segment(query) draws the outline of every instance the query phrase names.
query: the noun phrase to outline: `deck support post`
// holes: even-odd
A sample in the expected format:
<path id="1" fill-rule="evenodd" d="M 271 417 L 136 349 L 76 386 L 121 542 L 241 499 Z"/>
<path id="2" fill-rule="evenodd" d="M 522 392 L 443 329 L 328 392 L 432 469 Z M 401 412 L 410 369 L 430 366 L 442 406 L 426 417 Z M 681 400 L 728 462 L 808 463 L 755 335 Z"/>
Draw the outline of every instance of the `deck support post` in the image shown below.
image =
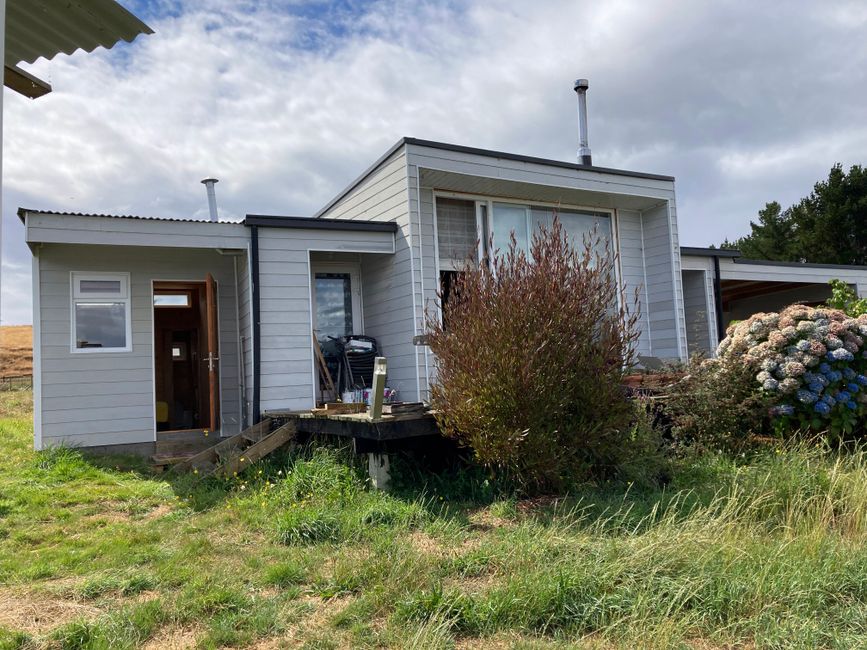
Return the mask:
<path id="1" fill-rule="evenodd" d="M 390 463 L 388 454 L 379 452 L 367 454 L 368 464 L 368 472 L 372 487 L 377 490 L 387 491 L 390 486 Z"/>
<path id="2" fill-rule="evenodd" d="M 371 391 L 369 415 L 371 420 L 377 421 L 382 418 L 382 409 L 384 398 L 385 381 L 387 372 L 387 363 L 385 357 L 376 357 L 373 374 Z"/>

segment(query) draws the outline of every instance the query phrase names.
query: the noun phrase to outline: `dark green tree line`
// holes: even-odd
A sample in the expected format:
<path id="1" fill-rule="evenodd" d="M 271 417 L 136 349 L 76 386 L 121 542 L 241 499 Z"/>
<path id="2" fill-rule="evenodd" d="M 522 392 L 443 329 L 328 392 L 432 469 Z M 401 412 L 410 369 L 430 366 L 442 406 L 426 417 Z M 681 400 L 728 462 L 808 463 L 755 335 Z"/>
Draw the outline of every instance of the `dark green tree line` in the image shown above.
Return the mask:
<path id="1" fill-rule="evenodd" d="M 827 180 L 816 183 L 811 194 L 785 210 L 776 201 L 768 203 L 758 214 L 758 221 L 750 221 L 751 233 L 734 241 L 725 240 L 721 248 L 738 248 L 746 258 L 822 263 L 867 265 L 867 170 L 855 164 L 847 172 L 838 164 L 831 169 Z"/>

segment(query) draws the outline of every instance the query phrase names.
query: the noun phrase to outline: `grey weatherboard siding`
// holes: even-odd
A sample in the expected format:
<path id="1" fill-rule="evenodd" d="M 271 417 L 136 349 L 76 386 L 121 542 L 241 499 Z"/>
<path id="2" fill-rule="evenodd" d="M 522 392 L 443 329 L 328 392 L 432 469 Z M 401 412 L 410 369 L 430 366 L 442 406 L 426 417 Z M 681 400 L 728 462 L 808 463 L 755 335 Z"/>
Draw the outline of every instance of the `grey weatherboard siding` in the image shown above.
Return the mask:
<path id="1" fill-rule="evenodd" d="M 310 254 L 316 251 L 368 253 L 391 259 L 394 249 L 394 233 L 388 232 L 346 231 L 258 226 L 260 302 L 260 354 L 259 369 L 260 391 L 260 410 L 305 409 L 315 406 L 315 378 L 312 332 Z"/>
<path id="2" fill-rule="evenodd" d="M 218 284 L 221 418 L 223 435 L 237 433 L 240 423 L 238 341 L 234 270 L 231 257 L 219 255 L 216 251 L 199 249 L 97 246 L 72 244 L 43 244 L 38 251 L 40 296 L 38 314 L 40 336 L 39 367 L 41 390 L 40 410 L 42 447 L 61 443 L 78 446 L 113 445 L 155 441 L 152 308 L 152 280 L 202 281 L 211 272 Z M 124 272 L 130 274 L 132 351 L 79 354 L 71 352 L 70 272 Z"/>
<path id="3" fill-rule="evenodd" d="M 365 331 L 381 340 L 389 360 L 389 381 L 399 387 L 403 399 L 428 399 L 428 387 L 434 371 L 434 358 L 426 347 L 413 346 L 411 337 L 424 332 L 425 313 L 435 309 L 438 284 L 434 215 L 434 190 L 445 190 L 489 196 L 593 206 L 615 210 L 619 244 L 621 280 L 630 299 L 638 289 L 642 313 L 639 352 L 665 358 L 685 359 L 687 355 L 673 179 L 666 177 L 583 169 L 539 161 L 447 146 L 433 146 L 404 139 L 317 217 L 397 222 L 398 228 L 394 259 L 377 261 L 362 268 L 362 282 L 365 294 Z M 368 289 L 375 291 L 368 308 Z M 370 316 L 373 307 L 377 309 L 374 320 Z"/>

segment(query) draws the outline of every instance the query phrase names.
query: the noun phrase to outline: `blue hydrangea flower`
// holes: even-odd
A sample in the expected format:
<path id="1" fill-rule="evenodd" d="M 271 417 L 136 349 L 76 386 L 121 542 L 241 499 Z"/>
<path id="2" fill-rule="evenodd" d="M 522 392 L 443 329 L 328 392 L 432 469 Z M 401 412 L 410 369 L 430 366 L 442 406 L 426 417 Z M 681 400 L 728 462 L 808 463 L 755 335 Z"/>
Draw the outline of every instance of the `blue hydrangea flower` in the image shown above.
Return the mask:
<path id="1" fill-rule="evenodd" d="M 833 359 L 839 361 L 850 361 L 854 360 L 854 355 L 850 351 L 843 348 L 839 348 L 829 352 Z"/>
<path id="2" fill-rule="evenodd" d="M 856 374 L 854 370 L 848 367 L 844 368 L 842 372 L 844 377 L 848 380 L 853 380 L 856 376 Z"/>
<path id="3" fill-rule="evenodd" d="M 842 379 L 842 375 L 839 371 L 833 370 L 827 375 L 828 380 L 833 383 L 833 382 L 837 382 Z"/>
<path id="4" fill-rule="evenodd" d="M 810 342 L 807 340 L 799 340 L 795 346 L 796 350 L 803 352 L 809 351 L 810 347 Z"/>
<path id="5" fill-rule="evenodd" d="M 856 375 L 856 380 L 859 384 L 863 385 L 867 385 L 867 376 L 860 374 Z"/>
<path id="6" fill-rule="evenodd" d="M 857 410 L 857 405 L 854 401 L 850 400 L 851 401 L 846 402 L 846 407 L 850 409 L 851 410 Z"/>
<path id="7" fill-rule="evenodd" d="M 849 392 L 853 394 L 855 394 L 859 392 L 860 391 L 860 387 L 857 383 L 851 382 L 847 383 L 846 387 Z"/>
<path id="8" fill-rule="evenodd" d="M 819 372 L 826 374 L 831 371 L 831 366 L 827 363 L 824 362 L 820 364 L 819 368 Z"/>
<path id="9" fill-rule="evenodd" d="M 816 377 L 816 381 L 824 387 L 828 386 L 830 382 L 828 378 L 824 375 L 819 375 Z"/>
<path id="10" fill-rule="evenodd" d="M 817 402 L 814 406 L 814 410 L 818 413 L 822 415 L 826 415 L 830 413 L 831 407 L 827 403 L 823 402 Z"/>
<path id="11" fill-rule="evenodd" d="M 807 385 L 810 391 L 817 394 L 822 392 L 824 389 L 824 385 L 820 382 L 818 380 L 814 380 Z"/>
<path id="12" fill-rule="evenodd" d="M 796 398 L 801 402 L 805 404 L 811 404 L 817 401 L 818 395 L 808 390 L 801 389 L 796 392 Z"/>
<path id="13" fill-rule="evenodd" d="M 836 404 L 836 400 L 833 396 L 829 394 L 825 394 L 821 399 L 821 401 L 822 401 L 830 407 L 835 405 Z"/>
<path id="14" fill-rule="evenodd" d="M 846 402 L 851 400 L 851 394 L 846 391 L 840 391 L 834 398 L 839 402 Z"/>

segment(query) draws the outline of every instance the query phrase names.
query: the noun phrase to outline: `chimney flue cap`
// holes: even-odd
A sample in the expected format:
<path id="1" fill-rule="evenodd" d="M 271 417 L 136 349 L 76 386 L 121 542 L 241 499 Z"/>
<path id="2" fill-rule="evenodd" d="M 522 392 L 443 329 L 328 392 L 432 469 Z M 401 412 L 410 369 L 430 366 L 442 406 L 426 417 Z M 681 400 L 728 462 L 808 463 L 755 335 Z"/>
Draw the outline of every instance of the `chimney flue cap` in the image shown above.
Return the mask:
<path id="1" fill-rule="evenodd" d="M 589 79 L 577 79 L 574 83 L 574 92 L 586 91 L 589 87 Z"/>
<path id="2" fill-rule="evenodd" d="M 215 183 L 219 182 L 217 178 L 208 178 L 202 179 L 200 182 L 203 184 L 207 185 L 210 183 Z"/>

